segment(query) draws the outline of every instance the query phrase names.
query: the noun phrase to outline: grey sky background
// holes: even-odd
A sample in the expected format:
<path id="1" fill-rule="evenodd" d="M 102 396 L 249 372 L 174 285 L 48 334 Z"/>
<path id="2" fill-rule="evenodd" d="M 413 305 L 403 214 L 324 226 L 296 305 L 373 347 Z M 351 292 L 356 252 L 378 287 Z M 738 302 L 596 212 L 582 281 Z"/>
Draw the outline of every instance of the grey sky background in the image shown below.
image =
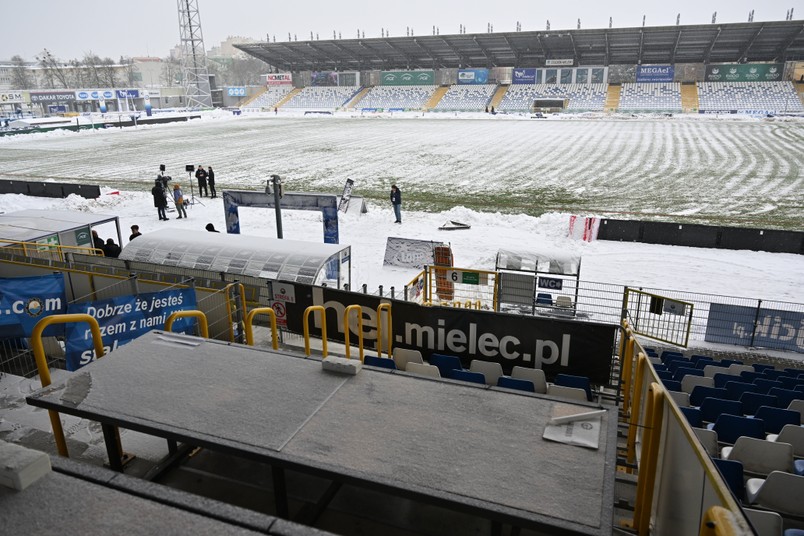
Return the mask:
<path id="1" fill-rule="evenodd" d="M 788 10 L 797 6 L 794 18 L 800 20 L 804 15 L 804 7 L 796 0 L 699 0 L 606 2 L 599 0 L 544 2 L 521 0 L 499 0 L 488 2 L 465 0 L 406 0 L 402 1 L 358 0 L 292 0 L 283 2 L 259 0 L 197 0 L 206 50 L 230 36 L 242 36 L 264 41 L 269 35 L 279 41 L 287 41 L 289 32 L 301 40 L 309 40 L 311 31 L 321 39 L 331 39 L 335 30 L 344 38 L 356 38 L 358 28 L 368 37 L 380 37 L 383 28 L 393 36 L 405 36 L 408 26 L 418 35 L 431 35 L 434 24 L 442 35 L 459 33 L 459 25 L 464 24 L 467 33 L 485 33 L 490 22 L 495 32 L 515 31 L 517 22 L 521 23 L 523 31 L 543 30 L 549 18 L 552 30 L 576 29 L 578 17 L 585 29 L 607 27 L 612 16 L 614 28 L 640 26 L 644 14 L 647 26 L 674 26 L 679 12 L 682 24 L 709 24 L 714 11 L 719 23 L 746 22 L 750 11 L 755 9 L 754 22 L 784 20 Z M 32 0 L 4 12 L 9 18 L 0 31 L 0 60 L 7 60 L 16 54 L 31 62 L 45 48 L 60 60 L 81 59 L 87 52 L 116 60 L 121 56 L 146 56 L 165 57 L 179 41 L 177 6 L 174 0 L 142 0 L 120 3 L 96 0 L 82 0 L 70 3 L 53 0 Z M 2 4 L 16 4 L 13 0 L 2 0 Z"/>

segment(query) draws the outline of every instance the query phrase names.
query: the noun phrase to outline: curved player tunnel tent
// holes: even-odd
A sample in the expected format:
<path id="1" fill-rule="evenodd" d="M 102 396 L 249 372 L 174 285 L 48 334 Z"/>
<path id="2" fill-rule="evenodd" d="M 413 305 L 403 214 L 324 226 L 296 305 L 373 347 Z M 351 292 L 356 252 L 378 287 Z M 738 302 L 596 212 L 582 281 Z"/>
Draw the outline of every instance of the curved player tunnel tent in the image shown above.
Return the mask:
<path id="1" fill-rule="evenodd" d="M 145 234 L 128 243 L 123 249 L 119 257 L 124 260 L 245 275 L 263 278 L 342 288 L 346 285 L 351 285 L 350 247 L 336 244 L 327 244 L 261 237 L 171 229 Z"/>

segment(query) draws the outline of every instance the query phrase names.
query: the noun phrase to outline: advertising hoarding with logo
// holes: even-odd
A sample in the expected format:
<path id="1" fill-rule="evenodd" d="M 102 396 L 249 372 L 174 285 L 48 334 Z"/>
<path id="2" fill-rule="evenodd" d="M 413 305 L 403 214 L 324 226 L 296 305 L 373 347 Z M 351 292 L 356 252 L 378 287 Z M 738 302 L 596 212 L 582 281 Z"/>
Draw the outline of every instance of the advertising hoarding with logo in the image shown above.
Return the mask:
<path id="1" fill-rule="evenodd" d="M 713 64 L 706 67 L 705 81 L 710 82 L 744 82 L 767 81 L 781 81 L 784 69 L 784 64 L 778 63 L 768 63 L 766 64 Z"/>
<path id="2" fill-rule="evenodd" d="M 140 97 L 139 90 L 137 89 L 124 89 L 122 90 L 117 90 L 116 93 L 117 98 L 122 99 L 136 99 Z"/>
<path id="3" fill-rule="evenodd" d="M 115 94 L 114 90 L 108 89 L 87 89 L 83 90 L 79 90 L 75 92 L 76 101 L 90 101 L 109 100 L 114 98 Z"/>
<path id="4" fill-rule="evenodd" d="M 50 91 L 46 92 L 31 92 L 30 94 L 31 102 L 72 102 L 76 100 L 76 95 L 74 91 Z"/>
<path id="5" fill-rule="evenodd" d="M 228 87 L 227 90 L 227 95 L 233 97 L 245 97 L 246 95 L 246 88 L 244 87 Z"/>
<path id="6" fill-rule="evenodd" d="M 573 66 L 575 60 L 571 59 L 550 59 L 545 62 L 545 66 Z"/>
<path id="7" fill-rule="evenodd" d="M 636 73 L 636 83 L 662 83 L 673 82 L 674 78 L 674 67 L 671 65 L 638 65 Z"/>
<path id="8" fill-rule="evenodd" d="M 512 83 L 515 84 L 536 84 L 541 80 L 537 80 L 537 69 L 531 68 L 516 68 L 513 70 Z"/>
<path id="9" fill-rule="evenodd" d="M 457 79 L 459 85 L 472 85 L 487 84 L 489 72 L 488 69 L 482 68 L 475 69 L 459 69 Z"/>
<path id="10" fill-rule="evenodd" d="M 310 85 L 317 87 L 331 87 L 339 85 L 339 77 L 338 72 L 332 71 L 312 71 Z"/>
<path id="11" fill-rule="evenodd" d="M 266 75 L 266 85 L 273 86 L 292 85 L 292 73 L 270 73 Z"/>
<path id="12" fill-rule="evenodd" d="M 30 337 L 36 324 L 44 317 L 55 314 L 63 314 L 67 306 L 63 273 L 51 274 L 52 275 L 11 278 L 0 278 L 0 337 Z M 56 325 L 47 328 L 43 334 L 47 336 L 57 335 L 63 333 L 63 325 Z"/>
<path id="13" fill-rule="evenodd" d="M 24 102 L 22 92 L 18 91 L 14 91 L 10 92 L 0 92 L 0 104 L 13 103 L 20 103 Z"/>
<path id="14" fill-rule="evenodd" d="M 380 73 L 381 85 L 398 86 L 421 85 L 434 85 L 435 75 L 435 71 L 384 71 Z"/>

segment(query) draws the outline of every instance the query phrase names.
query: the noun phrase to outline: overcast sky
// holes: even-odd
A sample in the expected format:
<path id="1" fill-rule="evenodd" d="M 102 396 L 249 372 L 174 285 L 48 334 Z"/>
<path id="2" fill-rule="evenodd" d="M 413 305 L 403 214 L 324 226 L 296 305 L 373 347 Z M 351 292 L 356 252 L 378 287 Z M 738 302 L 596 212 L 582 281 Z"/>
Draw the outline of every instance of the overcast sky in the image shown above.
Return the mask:
<path id="1" fill-rule="evenodd" d="M 717 22 L 746 22 L 751 9 L 755 10 L 754 21 L 784 20 L 788 10 L 798 3 L 797 20 L 804 16 L 804 7 L 796 0 L 677 0 L 673 2 L 604 2 L 600 0 L 537 2 L 525 0 L 498 0 L 490 2 L 474 2 L 467 0 L 404 0 L 400 1 L 358 0 L 316 0 L 283 2 L 260 0 L 197 0 L 206 50 L 230 36 L 243 36 L 265 41 L 267 34 L 279 41 L 287 40 L 289 32 L 301 40 L 309 40 L 311 31 L 321 39 L 331 39 L 334 31 L 340 32 L 342 38 L 356 38 L 358 28 L 368 37 L 380 37 L 383 28 L 393 36 L 405 36 L 408 26 L 418 35 L 432 35 L 434 24 L 441 34 L 457 34 L 462 23 L 468 33 L 485 33 L 490 22 L 495 32 L 515 31 L 518 21 L 524 31 L 543 30 L 548 19 L 552 29 L 574 29 L 580 17 L 582 28 L 607 28 L 611 16 L 614 28 L 640 26 L 645 14 L 647 26 L 674 25 L 679 12 L 682 24 L 709 24 L 713 13 L 717 11 Z M 31 62 L 45 48 L 60 60 L 81 59 L 87 52 L 117 60 L 121 56 L 166 56 L 179 40 L 177 7 L 173 0 L 142 0 L 119 3 L 97 0 L 84 0 L 72 3 L 54 0 L 33 0 L 6 13 L 7 19 L 0 30 L 0 60 L 7 60 L 16 54 Z"/>

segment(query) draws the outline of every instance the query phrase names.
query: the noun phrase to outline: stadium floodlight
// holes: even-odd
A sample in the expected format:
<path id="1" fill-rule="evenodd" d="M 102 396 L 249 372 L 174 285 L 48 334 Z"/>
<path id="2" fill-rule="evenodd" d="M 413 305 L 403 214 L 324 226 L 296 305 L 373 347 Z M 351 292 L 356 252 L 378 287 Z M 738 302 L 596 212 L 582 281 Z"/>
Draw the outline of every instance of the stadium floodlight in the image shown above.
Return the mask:
<path id="1" fill-rule="evenodd" d="M 609 19 L 609 27 L 610 29 L 612 28 L 613 20 L 611 16 Z"/>
<path id="2" fill-rule="evenodd" d="M 680 13 L 677 14 L 676 25 L 679 26 L 680 24 Z"/>
<path id="3" fill-rule="evenodd" d="M 550 23 L 549 18 L 546 22 L 546 30 L 549 31 L 550 29 Z"/>
<path id="4" fill-rule="evenodd" d="M 582 19 L 578 18 L 577 23 L 577 29 L 581 29 L 581 20 Z"/>
<path id="5" fill-rule="evenodd" d="M 645 27 L 646 17 L 647 16 L 643 15 L 642 23 L 642 27 Z"/>
<path id="6" fill-rule="evenodd" d="M 714 11 L 712 15 L 711 23 L 714 24 L 716 23 L 717 11 Z"/>

